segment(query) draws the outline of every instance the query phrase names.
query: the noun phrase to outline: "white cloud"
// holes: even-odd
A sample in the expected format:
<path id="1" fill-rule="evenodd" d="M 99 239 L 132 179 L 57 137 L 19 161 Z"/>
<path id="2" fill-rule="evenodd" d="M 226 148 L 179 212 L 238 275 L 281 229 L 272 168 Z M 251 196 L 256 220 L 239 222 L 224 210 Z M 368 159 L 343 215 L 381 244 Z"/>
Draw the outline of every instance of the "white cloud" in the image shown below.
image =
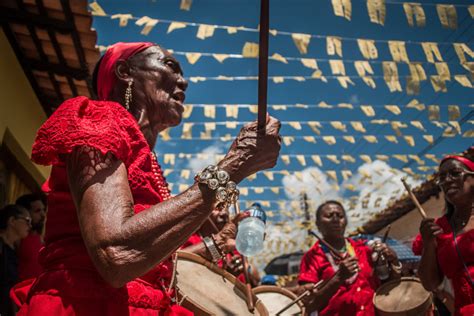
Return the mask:
<path id="1" fill-rule="evenodd" d="M 224 146 L 220 143 L 215 143 L 201 151 L 202 156 L 198 155 L 189 160 L 187 167 L 187 169 L 191 169 L 191 174 L 195 174 L 199 172 L 209 165 L 218 163 L 216 155 L 222 154 L 224 151 Z"/>

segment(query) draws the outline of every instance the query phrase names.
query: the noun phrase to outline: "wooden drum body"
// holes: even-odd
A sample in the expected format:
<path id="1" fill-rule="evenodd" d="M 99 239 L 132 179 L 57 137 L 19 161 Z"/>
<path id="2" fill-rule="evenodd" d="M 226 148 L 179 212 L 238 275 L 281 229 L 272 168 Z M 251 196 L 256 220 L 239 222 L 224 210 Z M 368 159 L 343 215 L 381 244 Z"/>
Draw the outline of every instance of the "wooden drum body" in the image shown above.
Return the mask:
<path id="1" fill-rule="evenodd" d="M 252 295 L 255 308 L 253 314 L 248 310 L 246 302 L 246 286 L 235 278 L 233 275 L 221 269 L 216 265 L 208 261 L 197 255 L 185 252 L 178 252 L 176 266 L 176 286 L 178 298 L 180 305 L 192 311 L 196 316 L 205 315 L 260 315 L 267 316 L 268 313 L 264 305 L 258 301 L 256 296 Z"/>
<path id="2" fill-rule="evenodd" d="M 402 277 L 401 280 L 390 281 L 380 286 L 375 293 L 373 300 L 377 315 L 382 316 L 413 316 L 430 315 L 432 311 L 432 300 L 431 293 L 425 290 L 418 278 L 410 277 Z"/>
<path id="3" fill-rule="evenodd" d="M 275 286 L 260 286 L 253 289 L 254 293 L 267 309 L 270 315 L 274 315 L 289 304 L 294 301 L 297 297 L 295 294 L 283 288 Z M 300 301 L 281 314 L 282 316 L 295 315 L 304 315 L 304 306 Z"/>

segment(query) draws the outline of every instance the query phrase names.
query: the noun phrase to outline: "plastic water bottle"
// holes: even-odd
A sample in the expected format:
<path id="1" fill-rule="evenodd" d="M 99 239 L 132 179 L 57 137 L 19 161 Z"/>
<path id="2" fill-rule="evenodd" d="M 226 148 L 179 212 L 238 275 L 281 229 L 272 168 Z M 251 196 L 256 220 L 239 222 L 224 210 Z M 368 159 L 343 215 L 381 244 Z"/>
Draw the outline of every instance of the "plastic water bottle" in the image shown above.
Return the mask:
<path id="1" fill-rule="evenodd" d="M 238 232 L 236 238 L 236 247 L 239 252 L 244 255 L 248 257 L 253 256 L 259 253 L 263 250 L 263 244 L 265 228 L 266 215 L 259 203 L 255 203 L 247 210 L 250 214 L 250 216 L 241 221 L 238 227 Z"/>

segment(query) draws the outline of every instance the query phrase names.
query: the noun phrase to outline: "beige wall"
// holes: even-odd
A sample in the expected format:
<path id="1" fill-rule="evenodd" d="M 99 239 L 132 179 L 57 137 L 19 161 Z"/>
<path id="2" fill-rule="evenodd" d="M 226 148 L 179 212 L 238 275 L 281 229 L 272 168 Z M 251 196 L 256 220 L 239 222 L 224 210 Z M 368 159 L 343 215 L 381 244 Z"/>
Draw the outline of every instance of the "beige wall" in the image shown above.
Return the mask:
<path id="1" fill-rule="evenodd" d="M 0 28 L 0 119 L 0 142 L 3 142 L 16 157 L 17 159 L 33 177 L 40 186 L 49 174 L 49 168 L 35 165 L 28 159 L 31 153 L 31 149 L 37 130 L 47 118 L 20 65 L 3 31 Z M 17 144 L 12 144 L 12 136 Z"/>
<path id="2" fill-rule="evenodd" d="M 417 210 L 413 209 L 413 210 L 403 216 L 391 224 L 391 228 L 389 236 L 398 240 L 403 241 L 411 241 L 418 234 L 419 230 L 419 226 L 421 221 L 421 217 Z M 444 211 L 444 198 L 442 193 L 440 193 L 439 197 L 433 195 L 429 200 L 422 204 L 423 209 L 424 209 L 429 217 L 437 218 L 443 215 Z M 381 236 L 385 232 L 385 228 L 376 233 Z"/>

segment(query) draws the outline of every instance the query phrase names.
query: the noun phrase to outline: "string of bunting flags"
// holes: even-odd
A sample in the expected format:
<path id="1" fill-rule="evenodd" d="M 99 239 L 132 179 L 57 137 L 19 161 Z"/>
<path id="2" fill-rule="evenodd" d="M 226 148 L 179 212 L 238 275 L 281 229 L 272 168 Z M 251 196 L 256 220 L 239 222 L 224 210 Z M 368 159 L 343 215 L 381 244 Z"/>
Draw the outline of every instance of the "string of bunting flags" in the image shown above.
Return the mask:
<path id="1" fill-rule="evenodd" d="M 427 154 L 422 158 L 414 154 L 378 154 L 374 155 L 362 154 L 356 156 L 348 154 L 337 155 L 329 154 L 322 155 L 306 154 L 281 154 L 280 159 L 285 165 L 289 165 L 294 158 L 302 167 L 314 166 L 321 167 L 325 164 L 336 165 L 345 165 L 357 163 L 358 159 L 365 163 L 370 163 L 375 160 L 386 161 L 392 160 L 405 163 L 412 161 L 417 163 L 418 170 L 423 171 L 427 171 L 434 170 L 439 163 L 439 157 L 432 154 Z M 166 153 L 162 155 L 163 157 L 163 164 L 169 166 L 174 166 L 176 162 L 176 158 L 185 159 L 195 159 L 193 158 L 204 159 L 214 158 L 218 160 L 224 155 L 216 154 L 210 154 L 200 153 L 196 154 L 182 153 L 176 154 Z M 300 171 L 293 172 L 286 170 L 275 170 L 262 172 L 261 175 L 265 176 L 268 180 L 273 181 L 276 176 L 289 176 L 290 174 L 301 175 Z M 173 173 L 179 172 L 181 178 L 188 179 L 192 173 L 191 169 L 184 168 L 179 170 L 165 168 L 164 175 L 167 176 Z M 352 176 L 351 170 L 341 170 L 341 176 L 345 181 Z M 330 171 L 330 177 L 336 180 L 335 172 Z M 258 175 L 253 175 L 247 179 L 251 181 L 256 179 Z"/>
<path id="2" fill-rule="evenodd" d="M 458 25 L 458 17 L 457 8 L 467 9 L 467 13 L 474 19 L 474 5 L 462 4 L 427 3 L 405 2 L 399 2 L 380 0 L 366 0 L 367 11 L 370 22 L 384 26 L 387 13 L 387 9 L 386 4 L 402 6 L 406 16 L 407 22 L 410 27 L 422 27 L 426 26 L 426 15 L 423 6 L 435 6 L 441 26 L 450 29 L 456 29 Z M 342 17 L 350 21 L 352 17 L 352 0 L 331 0 L 334 14 L 336 16 Z"/>

